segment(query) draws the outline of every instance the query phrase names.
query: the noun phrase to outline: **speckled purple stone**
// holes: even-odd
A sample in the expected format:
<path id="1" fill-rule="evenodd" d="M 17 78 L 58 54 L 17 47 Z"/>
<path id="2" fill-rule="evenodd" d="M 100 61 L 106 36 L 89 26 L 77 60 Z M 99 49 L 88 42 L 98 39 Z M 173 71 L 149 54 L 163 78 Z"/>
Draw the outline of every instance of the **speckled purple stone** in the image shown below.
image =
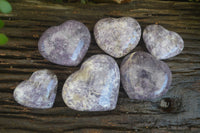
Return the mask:
<path id="1" fill-rule="evenodd" d="M 150 25 L 145 28 L 143 34 L 143 39 L 149 52 L 155 57 L 158 59 L 167 59 L 171 57 L 173 57 L 179 54 L 180 54 L 184 47 L 184 42 L 180 35 L 172 31 L 170 31 L 159 25 L 158 25 L 152 24 L 154 25 Z"/>
<path id="2" fill-rule="evenodd" d="M 82 111 L 104 111 L 111 110 L 115 109 L 118 97 L 119 88 L 120 84 L 120 74 L 119 69 L 117 64 L 113 58 L 107 55 L 94 55 L 84 62 L 79 70 L 68 77 L 63 87 L 62 94 L 63 99 L 66 105 L 71 108 L 75 110 Z"/>
<path id="3" fill-rule="evenodd" d="M 136 47 L 140 39 L 141 35 L 141 28 L 138 22 L 134 19 L 130 17 L 122 17 L 120 18 L 106 18 L 99 20 L 96 24 L 94 28 L 94 35 L 97 43 L 99 47 L 103 50 L 108 54 L 114 57 L 119 58 L 124 56 L 127 54 Z"/>
<path id="4" fill-rule="evenodd" d="M 145 52 L 136 52 L 128 55 L 124 58 L 121 64 L 120 70 L 121 74 L 121 79 L 123 87 L 128 95 L 130 99 L 147 100 L 151 100 L 159 97 L 166 93 L 170 87 L 172 76 L 171 72 L 168 66 L 168 65 L 163 62 L 156 59 L 156 58 L 149 54 Z"/>
<path id="5" fill-rule="evenodd" d="M 48 60 L 53 63 L 66 66 L 76 66 L 81 62 L 87 51 L 89 47 L 91 39 L 90 33 L 88 29 L 83 23 L 73 20 L 69 20 L 58 26 L 54 26 L 46 30 L 41 37 L 38 44 L 38 47 L 41 55 Z"/>
<path id="6" fill-rule="evenodd" d="M 39 70 L 33 73 L 29 79 L 22 82 L 15 88 L 14 93 L 13 95 L 15 100 L 20 104 L 27 107 L 36 108 L 42 108 L 40 109 L 50 108 L 52 107 L 55 100 L 56 95 L 57 91 L 57 85 L 58 81 L 56 75 L 54 74 L 50 71 L 46 69 L 42 69 L 44 70 Z"/>

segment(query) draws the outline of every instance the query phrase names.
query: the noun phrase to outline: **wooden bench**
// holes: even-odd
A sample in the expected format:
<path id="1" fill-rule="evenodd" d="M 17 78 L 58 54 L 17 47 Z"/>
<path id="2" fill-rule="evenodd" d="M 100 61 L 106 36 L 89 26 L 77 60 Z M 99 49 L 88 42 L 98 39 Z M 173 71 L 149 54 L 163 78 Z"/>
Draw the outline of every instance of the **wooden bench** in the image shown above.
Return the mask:
<path id="1" fill-rule="evenodd" d="M 13 7 L 12 13 L 8 14 L 0 14 L 0 18 L 5 22 L 5 26 L 0 32 L 5 33 L 9 38 L 8 44 L 0 47 L 0 132 L 4 133 L 15 132 L 13 133 L 36 132 L 50 133 L 53 132 L 85 132 L 89 133 L 114 132 L 120 133 L 141 131 L 146 132 L 200 132 L 200 3 L 196 2 L 153 0 L 135 0 L 128 4 L 100 3 L 96 4 L 91 3 L 87 4 L 73 3 L 50 3 L 43 0 L 10 0 Z M 85 60 L 92 55 L 104 53 L 97 45 L 94 39 L 93 32 L 93 27 L 98 20 L 105 17 L 121 17 L 124 16 L 129 16 L 137 19 L 143 29 L 150 24 L 156 23 L 162 25 L 166 28 L 179 33 L 183 38 L 185 42 L 185 47 L 182 53 L 175 57 L 165 60 L 172 71 L 173 75 L 173 79 L 170 91 L 161 98 L 151 101 L 140 101 L 130 100 L 121 86 L 117 107 L 115 110 L 106 112 L 79 112 L 68 108 L 64 103 L 61 96 L 62 85 L 69 75 L 79 69 L 80 65 L 76 67 L 66 67 L 53 64 L 46 60 L 39 54 L 37 44 L 39 37 L 45 30 L 51 26 L 58 25 L 67 20 L 72 19 L 83 22 L 89 29 L 92 35 L 92 41 L 88 52 L 84 59 Z M 16 103 L 13 97 L 13 90 L 20 82 L 28 78 L 32 72 L 44 68 L 50 69 L 55 72 L 59 79 L 58 93 L 53 108 L 44 110 L 27 108 Z M 141 50 L 146 51 L 142 38 L 140 43 L 133 51 Z M 117 59 L 119 65 L 122 59 Z"/>

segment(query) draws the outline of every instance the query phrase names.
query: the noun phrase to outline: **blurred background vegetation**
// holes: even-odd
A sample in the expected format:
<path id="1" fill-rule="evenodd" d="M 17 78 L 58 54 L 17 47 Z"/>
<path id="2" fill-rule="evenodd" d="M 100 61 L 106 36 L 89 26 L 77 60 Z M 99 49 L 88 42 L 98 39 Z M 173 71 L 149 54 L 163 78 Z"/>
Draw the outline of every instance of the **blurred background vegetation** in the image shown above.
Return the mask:
<path id="1" fill-rule="evenodd" d="M 134 0 L 52 0 L 50 1 L 56 2 L 60 2 L 75 3 L 79 3 L 77 2 L 85 4 L 88 3 L 119 3 L 117 4 L 127 3 L 132 1 Z M 200 2 L 200 0 L 178 0 L 180 3 L 180 1 L 183 2 Z M 162 0 L 165 1 L 170 1 L 168 0 Z M 45 0 L 48 1 L 50 0 Z"/>

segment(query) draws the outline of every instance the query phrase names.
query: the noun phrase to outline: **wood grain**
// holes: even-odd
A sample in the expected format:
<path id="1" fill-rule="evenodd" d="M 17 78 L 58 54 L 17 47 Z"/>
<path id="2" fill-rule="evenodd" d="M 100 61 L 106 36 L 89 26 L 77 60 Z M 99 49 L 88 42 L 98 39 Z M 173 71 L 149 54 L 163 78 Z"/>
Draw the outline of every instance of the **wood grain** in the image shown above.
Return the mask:
<path id="1" fill-rule="evenodd" d="M 70 3 L 62 4 L 48 3 L 44 1 L 34 0 L 12 0 L 13 12 L 10 14 L 0 14 L 0 19 L 3 19 L 6 25 L 1 31 L 9 37 L 9 41 L 7 45 L 0 47 L 0 132 L 13 132 L 17 133 L 32 132 L 88 132 L 90 133 L 115 132 L 119 133 L 140 131 L 145 132 L 200 132 L 200 14 L 200 3 L 194 2 L 186 2 L 155 0 L 134 0 L 130 3 L 121 5 L 112 3 L 92 4 L 82 4 Z M 104 53 L 97 45 L 94 40 L 93 33 L 94 24 L 100 19 L 106 17 L 120 17 L 123 16 L 128 16 L 136 18 L 141 25 L 143 30 L 148 24 L 156 23 L 160 24 L 170 30 L 177 32 L 183 37 L 185 44 L 185 48 L 181 54 L 166 61 L 173 73 L 173 82 L 171 86 L 171 90 L 161 98 L 150 101 L 137 101 L 129 99 L 121 87 L 120 90 L 119 101 L 115 110 L 106 112 L 80 112 L 69 109 L 64 103 L 61 97 L 61 91 L 63 83 L 69 75 L 79 69 L 80 65 L 77 67 L 66 67 L 53 64 L 44 59 L 38 52 L 37 43 L 40 36 L 48 27 L 58 25 L 67 20 L 74 19 L 83 22 L 89 29 L 92 35 L 92 42 L 88 52 L 84 60 L 95 54 Z M 53 108 L 44 110 L 32 109 L 21 106 L 14 101 L 12 93 L 17 84 L 26 79 L 35 71 L 44 68 L 50 69 L 55 72 L 59 79 L 59 85 L 56 100 Z M 140 43 L 133 51 L 143 50 L 146 51 L 142 38 Z M 117 59 L 119 65 L 122 59 Z"/>

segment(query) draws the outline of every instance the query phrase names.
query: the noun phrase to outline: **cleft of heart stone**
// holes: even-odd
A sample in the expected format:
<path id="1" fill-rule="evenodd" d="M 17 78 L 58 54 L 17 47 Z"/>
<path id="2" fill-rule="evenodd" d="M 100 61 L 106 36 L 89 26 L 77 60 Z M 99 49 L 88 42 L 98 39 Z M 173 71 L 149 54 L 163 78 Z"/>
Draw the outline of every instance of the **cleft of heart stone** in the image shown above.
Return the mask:
<path id="1" fill-rule="evenodd" d="M 52 107 L 54 103 L 57 91 L 57 85 L 58 83 L 57 76 L 49 70 L 45 69 L 41 70 L 39 70 L 33 73 L 29 79 L 22 82 L 15 88 L 14 93 L 14 99 L 20 104 L 27 107 L 44 109 Z"/>

